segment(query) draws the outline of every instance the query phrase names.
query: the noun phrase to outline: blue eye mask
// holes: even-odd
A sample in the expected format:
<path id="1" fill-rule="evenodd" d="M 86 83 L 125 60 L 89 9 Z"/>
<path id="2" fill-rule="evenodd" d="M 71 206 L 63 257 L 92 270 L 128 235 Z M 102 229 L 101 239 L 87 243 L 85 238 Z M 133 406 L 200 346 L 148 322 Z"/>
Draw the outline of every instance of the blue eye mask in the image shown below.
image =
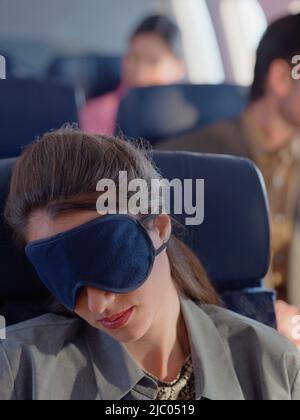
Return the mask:
<path id="1" fill-rule="evenodd" d="M 29 243 L 26 249 L 27 256 L 34 266 L 40 278 L 45 285 L 58 300 L 62 304 L 70 310 L 74 311 L 79 292 L 86 287 L 91 287 L 103 291 L 123 294 L 133 292 L 145 283 L 151 273 L 155 259 L 167 246 L 166 244 L 156 250 L 146 229 L 140 222 L 128 216 L 116 215 L 104 216 L 66 232 L 44 240 Z"/>

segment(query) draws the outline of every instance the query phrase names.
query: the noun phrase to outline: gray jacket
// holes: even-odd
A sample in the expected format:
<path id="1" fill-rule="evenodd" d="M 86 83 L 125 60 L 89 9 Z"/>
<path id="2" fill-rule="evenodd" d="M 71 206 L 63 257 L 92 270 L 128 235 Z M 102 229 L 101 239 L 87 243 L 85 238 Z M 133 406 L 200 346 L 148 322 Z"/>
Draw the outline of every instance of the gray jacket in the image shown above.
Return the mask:
<path id="1" fill-rule="evenodd" d="M 0 400 L 152 400 L 156 398 L 157 388 L 155 381 L 146 376 L 122 345 L 104 333 L 93 328 L 80 319 L 71 319 L 54 315 L 45 316 L 9 328 L 7 332 L 7 340 L 0 341 Z M 183 314 L 188 330 L 191 344 L 196 386 L 196 398 L 216 400 L 300 400 L 300 356 L 297 350 L 285 339 L 272 330 L 258 323 L 215 306 L 199 306 L 184 297 L 181 302 Z"/>

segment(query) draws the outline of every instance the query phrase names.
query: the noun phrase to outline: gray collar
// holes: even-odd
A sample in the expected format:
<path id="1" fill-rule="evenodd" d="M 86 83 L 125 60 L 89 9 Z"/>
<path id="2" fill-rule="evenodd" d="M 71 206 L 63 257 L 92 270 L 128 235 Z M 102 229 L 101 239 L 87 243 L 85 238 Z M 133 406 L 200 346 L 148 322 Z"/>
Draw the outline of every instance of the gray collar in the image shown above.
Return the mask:
<path id="1" fill-rule="evenodd" d="M 211 318 L 205 312 L 205 306 L 201 307 L 189 299 L 182 298 L 181 303 L 182 310 L 189 334 L 191 344 L 196 386 L 196 399 L 205 398 L 211 400 L 245 400 L 227 347 Z"/>
<path id="2" fill-rule="evenodd" d="M 188 299 L 182 297 L 181 302 L 182 312 L 187 325 L 192 351 L 193 364 L 195 373 L 196 399 L 205 398 L 211 400 L 245 400 L 242 392 L 227 348 L 216 327 L 210 318 L 200 306 Z M 150 399 L 155 399 L 157 388 L 155 382 L 146 376 L 142 369 L 138 366 L 124 346 L 105 334 L 95 329 L 88 328 L 86 341 L 94 367 L 95 376 L 101 400 L 120 400 L 133 390 Z"/>
<path id="3" fill-rule="evenodd" d="M 143 386 L 143 381 L 145 374 L 138 366 L 124 346 L 119 343 L 106 334 L 95 329 L 89 329 L 86 342 L 88 347 L 93 364 L 95 376 L 101 400 L 120 400 L 136 387 L 145 391 L 147 390 L 147 386 Z M 153 384 L 154 388 L 153 380 L 149 382 Z"/>

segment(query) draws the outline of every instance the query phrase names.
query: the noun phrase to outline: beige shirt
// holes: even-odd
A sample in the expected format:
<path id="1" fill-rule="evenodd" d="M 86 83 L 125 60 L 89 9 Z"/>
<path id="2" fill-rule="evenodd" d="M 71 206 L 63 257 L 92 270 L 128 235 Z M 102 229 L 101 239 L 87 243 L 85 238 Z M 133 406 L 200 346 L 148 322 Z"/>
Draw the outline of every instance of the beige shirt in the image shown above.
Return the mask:
<path id="1" fill-rule="evenodd" d="M 276 289 L 279 299 L 288 300 L 287 291 L 287 285 L 289 274 L 289 260 L 292 240 L 294 231 L 295 219 L 298 201 L 298 195 L 300 188 L 300 139 L 296 138 L 291 141 L 288 146 L 277 152 L 268 152 L 265 147 L 266 142 L 262 134 L 251 121 L 246 112 L 242 117 L 242 122 L 246 135 L 250 156 L 261 171 L 265 181 L 269 199 L 271 214 L 272 244 L 272 260 L 271 269 L 266 281 L 268 287 Z"/>

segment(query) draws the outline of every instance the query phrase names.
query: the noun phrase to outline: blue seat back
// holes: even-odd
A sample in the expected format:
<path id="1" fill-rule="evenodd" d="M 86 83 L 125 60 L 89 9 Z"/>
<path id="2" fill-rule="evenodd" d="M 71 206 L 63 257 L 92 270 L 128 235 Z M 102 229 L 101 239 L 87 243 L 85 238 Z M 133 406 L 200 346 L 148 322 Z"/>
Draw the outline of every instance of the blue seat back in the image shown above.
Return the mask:
<path id="1" fill-rule="evenodd" d="M 62 53 L 65 49 L 64 46 L 60 46 L 55 43 L 48 42 L 44 39 L 21 37 L 10 37 L 6 38 L 1 36 L 0 41 L 0 50 L 5 57 L 9 58 L 12 77 L 19 79 L 25 79 L 44 80 L 49 64 L 57 55 Z"/>
<path id="2" fill-rule="evenodd" d="M 244 159 L 231 157 L 177 152 L 154 152 L 154 159 L 166 179 L 193 180 L 193 205 L 196 201 L 196 179 L 204 180 L 204 203 L 197 203 L 198 207 L 204 205 L 204 223 L 194 226 L 186 226 L 186 236 L 182 238 L 194 251 L 206 269 L 210 278 L 223 298 L 224 302 L 228 308 L 243 315 L 253 318 L 270 326 L 276 327 L 276 320 L 274 308 L 275 293 L 263 289 L 262 285 L 270 264 L 270 227 L 267 196 L 262 176 L 251 161 Z M 182 215 L 172 215 L 184 226 L 186 218 L 190 217 L 187 212 Z M 171 203 L 175 197 L 171 195 Z"/>
<path id="3" fill-rule="evenodd" d="M 87 99 L 103 95 L 116 89 L 121 84 L 121 58 L 119 57 L 100 56 L 93 54 L 87 54 L 83 55 L 58 56 L 50 65 L 48 71 L 48 78 L 51 80 L 62 83 L 69 86 L 80 88 L 84 91 L 85 97 Z"/>
<path id="4" fill-rule="evenodd" d="M 173 152 L 155 152 L 155 162 L 167 179 L 193 180 L 194 187 L 193 196 L 195 200 L 195 179 L 205 180 L 204 213 L 204 222 L 197 226 L 186 226 L 188 233 L 188 243 L 196 253 L 205 266 L 211 278 L 215 283 L 220 291 L 235 290 L 250 287 L 259 287 L 268 270 L 270 259 L 270 230 L 266 196 L 260 174 L 254 165 L 249 160 L 224 156 L 204 155 L 195 153 Z M 175 215 L 176 219 L 183 224 L 188 216 L 185 212 L 183 215 Z"/>
<path id="5" fill-rule="evenodd" d="M 229 85 L 175 85 L 173 86 L 161 86 L 155 87 L 134 89 L 122 100 L 119 111 L 117 123 L 117 134 L 121 133 L 128 137 L 145 139 L 154 144 L 159 141 L 175 137 L 221 120 L 238 116 L 247 104 L 248 89 L 237 86 Z"/>
<path id="6" fill-rule="evenodd" d="M 78 123 L 78 114 L 74 91 L 70 88 L 55 85 L 39 81 L 23 80 L 2 80 L 0 83 L 0 159 L 8 158 L 18 156 L 21 152 L 23 147 L 32 142 L 36 137 L 41 135 L 50 130 L 59 128 L 66 123 Z"/>

